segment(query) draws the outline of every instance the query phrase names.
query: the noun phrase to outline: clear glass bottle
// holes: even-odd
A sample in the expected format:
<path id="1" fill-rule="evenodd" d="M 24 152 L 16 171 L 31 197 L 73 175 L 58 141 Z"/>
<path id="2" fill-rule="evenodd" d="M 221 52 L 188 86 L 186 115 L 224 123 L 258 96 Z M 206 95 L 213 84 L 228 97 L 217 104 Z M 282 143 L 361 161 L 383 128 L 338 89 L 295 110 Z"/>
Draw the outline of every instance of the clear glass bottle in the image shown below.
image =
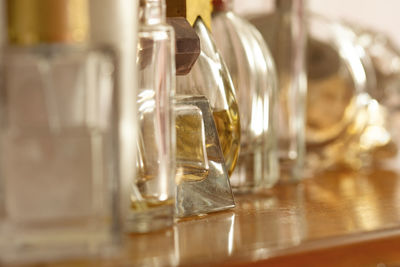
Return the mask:
<path id="1" fill-rule="evenodd" d="M 369 108 L 372 100 L 368 93 L 369 87 L 375 87 L 375 78 L 373 73 L 368 73 L 368 66 L 362 58 L 365 52 L 354 40 L 354 33 L 348 28 L 338 23 L 316 15 L 310 15 L 308 19 L 309 36 L 308 59 L 307 67 L 308 71 L 308 99 L 307 122 L 307 146 L 308 156 L 307 163 L 311 173 L 337 166 L 344 166 L 356 169 L 360 168 L 367 159 L 361 155 L 367 148 L 362 144 L 363 134 L 372 122 Z M 378 116 L 379 108 L 374 108 L 374 112 Z"/>
<path id="2" fill-rule="evenodd" d="M 307 150 L 306 163 L 307 176 L 313 175 L 317 172 L 332 168 L 344 167 L 356 170 L 370 163 L 375 156 L 386 154 L 390 148 L 391 138 L 386 126 L 386 112 L 384 107 L 370 96 L 369 92 L 375 91 L 376 85 L 376 79 L 371 60 L 366 52 L 360 45 L 353 31 L 348 27 L 342 24 L 314 14 L 308 14 L 307 19 L 308 36 L 307 41 L 307 88 L 306 135 L 306 146 Z M 259 25 L 275 25 L 277 16 L 270 15 L 260 19 L 253 20 Z M 273 36 L 272 30 L 263 32 L 267 36 Z"/>
<path id="3" fill-rule="evenodd" d="M 177 76 L 177 93 L 181 95 L 202 95 L 207 97 L 211 106 L 215 123 L 218 131 L 219 139 L 224 156 L 227 171 L 230 176 L 236 165 L 238 157 L 240 144 L 240 122 L 237 101 L 233 84 L 227 68 L 215 46 L 214 41 L 207 27 L 200 16 L 197 18 L 193 26 L 200 39 L 201 51 L 199 57 L 193 66 L 189 74 L 182 76 Z"/>
<path id="4" fill-rule="evenodd" d="M 303 176 L 303 171 L 305 155 L 305 113 L 307 89 L 307 82 L 305 64 L 306 33 L 305 0 L 274 0 L 275 7 L 271 14 L 254 17 L 249 21 L 256 26 L 266 41 L 271 50 L 277 68 L 279 88 L 278 93 L 278 105 L 279 109 L 278 116 L 278 155 L 280 163 L 281 174 L 280 180 L 300 180 Z"/>
<path id="5" fill-rule="evenodd" d="M 0 163 L 0 260 L 22 261 L 74 256 L 101 251 L 115 241 L 120 231 L 118 201 L 119 180 L 117 154 L 117 114 L 116 89 L 114 85 L 115 67 L 115 57 L 112 49 L 93 47 L 87 42 L 89 29 L 88 1 L 63 0 L 59 1 L 40 0 L 36 1 L 8 0 L 6 6 L 8 42 L 1 50 L 1 72 Z"/>
<path id="6" fill-rule="evenodd" d="M 132 199 L 132 210 L 129 216 L 129 231 L 138 232 L 147 232 L 173 225 L 175 197 L 175 128 L 172 103 L 175 90 L 175 45 L 173 28 L 166 24 L 165 7 L 165 0 L 141 0 L 139 10 L 138 55 L 138 78 L 139 82 L 137 98 L 138 118 L 138 143 L 137 174 L 134 180 Z"/>
<path id="7" fill-rule="evenodd" d="M 279 177 L 279 168 L 276 149 L 275 122 L 274 112 L 276 112 L 277 92 L 278 87 L 275 66 L 268 48 L 261 35 L 255 27 L 232 11 L 233 0 L 213 0 L 214 8 L 212 20 L 213 37 L 226 63 L 232 78 L 233 83 L 236 89 L 236 94 L 239 105 L 241 124 L 241 142 L 237 168 L 231 177 L 231 185 L 236 192 L 253 191 L 262 188 L 268 188 L 274 185 Z"/>
<path id="8" fill-rule="evenodd" d="M 365 57 L 370 59 L 363 65 L 371 69 L 376 80 L 375 86 L 369 86 L 368 91 L 371 97 L 379 103 L 381 112 L 375 117 L 381 119 L 377 122 L 384 127 L 370 127 L 371 133 L 369 136 L 374 136 L 378 142 L 375 142 L 375 146 L 372 151 L 372 159 L 373 163 L 386 163 L 389 161 L 397 167 L 399 154 L 398 151 L 400 136 L 399 128 L 400 94 L 400 48 L 390 38 L 383 33 L 370 30 L 359 25 L 349 24 L 347 26 L 351 28 L 355 34 L 355 41 L 363 47 L 365 51 Z M 389 137 L 388 133 L 389 131 L 391 140 L 381 137 L 385 136 Z"/>

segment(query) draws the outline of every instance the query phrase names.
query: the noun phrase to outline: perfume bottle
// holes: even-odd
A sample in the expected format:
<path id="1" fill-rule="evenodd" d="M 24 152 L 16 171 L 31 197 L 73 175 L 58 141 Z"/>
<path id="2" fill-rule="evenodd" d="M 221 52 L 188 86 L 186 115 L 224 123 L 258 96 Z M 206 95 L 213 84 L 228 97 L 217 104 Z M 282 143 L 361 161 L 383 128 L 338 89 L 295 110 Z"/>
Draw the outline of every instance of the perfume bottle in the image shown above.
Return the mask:
<path id="1" fill-rule="evenodd" d="M 253 17 L 249 20 L 260 32 L 266 41 L 271 50 L 277 68 L 279 86 L 278 95 L 278 155 L 281 172 L 280 179 L 284 181 L 292 181 L 301 179 L 303 176 L 303 169 L 305 157 L 305 114 L 307 87 L 307 82 L 305 64 L 306 33 L 305 14 L 305 0 L 274 0 L 275 8 L 271 14 Z"/>
<path id="2" fill-rule="evenodd" d="M 128 219 L 129 223 L 129 231 L 136 232 L 147 232 L 173 225 L 175 197 L 175 128 L 172 102 L 175 90 L 175 44 L 173 28 L 166 23 L 165 14 L 165 0 L 140 0 L 139 11 L 138 54 L 138 78 L 139 82 L 137 98 L 138 118 L 138 139 L 137 174 L 133 186 L 131 212 Z"/>
<path id="3" fill-rule="evenodd" d="M 6 0 L 7 36 L 6 44 L 1 50 L 1 96 L 0 141 L 1 145 L 0 168 L 0 261 L 23 261 L 78 256 L 94 252 L 104 254 L 106 248 L 115 243 L 120 231 L 118 201 L 119 195 L 118 191 L 119 183 L 117 153 L 117 103 L 115 98 L 117 94 L 114 79 L 116 69 L 113 49 L 94 46 L 88 43 L 89 25 L 88 1 L 63 0 L 59 1 L 43 0 L 30 1 Z"/>
<path id="4" fill-rule="evenodd" d="M 188 74 L 184 76 L 177 76 L 176 87 L 177 94 L 184 95 L 202 95 L 207 97 L 211 106 L 216 126 L 218 131 L 220 144 L 224 155 L 226 168 L 230 176 L 236 165 L 238 157 L 240 144 L 240 123 L 235 91 L 232 81 L 226 66 L 217 50 L 212 37 L 209 31 L 209 26 L 211 26 L 211 2 L 204 0 L 193 1 L 185 0 L 180 0 L 176 1 L 170 0 L 167 4 L 167 14 L 169 17 L 182 16 L 182 7 L 186 7 L 188 21 L 193 24 L 193 27 L 200 39 L 200 45 L 201 49 L 199 57 Z M 201 14 L 194 12 L 200 10 Z"/>
<path id="5" fill-rule="evenodd" d="M 308 169 L 313 172 L 331 168 L 344 167 L 356 170 L 371 164 L 376 160 L 391 157 L 395 148 L 392 139 L 387 123 L 387 110 L 375 93 L 378 87 L 377 78 L 371 58 L 360 44 L 354 31 L 343 23 L 333 21 L 317 15 L 310 15 L 309 22 L 308 75 L 309 87 L 307 121 L 307 148 L 309 152 L 307 160 Z"/>
<path id="6" fill-rule="evenodd" d="M 235 192 L 243 192 L 272 187 L 278 180 L 279 174 L 275 130 L 275 117 L 278 87 L 275 66 L 268 48 L 261 35 L 256 28 L 244 19 L 235 14 L 232 9 L 233 0 L 213 0 L 214 9 L 212 20 L 213 37 L 226 63 L 232 78 L 233 83 L 236 89 L 236 94 L 239 105 L 241 124 L 241 142 L 237 170 L 231 175 L 231 184 Z"/>
<path id="7" fill-rule="evenodd" d="M 205 96 L 193 95 L 177 95 L 174 100 L 174 105 L 176 137 L 176 179 L 177 187 L 175 209 L 175 217 L 183 217 L 194 216 L 227 209 L 234 207 L 235 205 L 227 171 L 225 167 L 225 162 L 209 101 Z M 171 17 L 166 21 L 174 28 L 176 43 L 176 75 L 185 75 L 190 73 L 200 53 L 200 40 L 195 30 L 189 22 L 186 17 Z"/>
<path id="8" fill-rule="evenodd" d="M 314 14 L 310 14 L 307 19 L 308 36 L 307 53 L 307 80 L 308 84 L 306 122 L 306 142 L 307 152 L 306 163 L 307 175 L 311 176 L 317 172 L 332 168 L 346 167 L 356 170 L 370 163 L 375 156 L 386 154 L 386 149 L 390 149 L 391 137 L 387 129 L 385 108 L 368 94 L 376 89 L 376 78 L 370 57 L 361 46 L 352 30 L 348 27 L 342 24 Z M 275 23 L 273 14 L 262 19 L 263 24 L 271 24 Z M 264 32 L 268 36 L 272 36 L 271 32 Z"/>
<path id="9" fill-rule="evenodd" d="M 308 59 L 307 67 L 308 73 L 307 147 L 308 152 L 307 165 L 311 172 L 334 167 L 343 166 L 358 169 L 367 161 L 365 152 L 371 150 L 375 145 L 373 136 L 367 137 L 366 133 L 370 125 L 378 126 L 377 121 L 370 121 L 375 117 L 380 123 L 384 123 L 383 117 L 382 110 L 377 102 L 368 95 L 369 88 L 376 87 L 374 74 L 369 69 L 368 58 L 361 46 L 355 41 L 353 31 L 341 24 L 316 15 L 310 15 L 308 20 L 309 36 Z"/>
<path id="10" fill-rule="evenodd" d="M 362 46 L 365 52 L 362 58 L 367 72 L 367 76 L 374 78 L 371 83 L 373 86 L 368 86 L 368 93 L 375 101 L 380 112 L 371 114 L 371 117 L 376 118 L 364 134 L 366 140 L 374 139 L 371 155 L 371 160 L 373 164 L 386 162 L 390 161 L 397 165 L 395 157 L 398 153 L 399 139 L 400 134 L 398 130 L 399 117 L 400 97 L 399 91 L 400 85 L 400 49 L 389 37 L 382 33 L 363 28 L 362 26 L 344 23 L 344 25 L 350 28 L 354 33 L 355 42 Z"/>

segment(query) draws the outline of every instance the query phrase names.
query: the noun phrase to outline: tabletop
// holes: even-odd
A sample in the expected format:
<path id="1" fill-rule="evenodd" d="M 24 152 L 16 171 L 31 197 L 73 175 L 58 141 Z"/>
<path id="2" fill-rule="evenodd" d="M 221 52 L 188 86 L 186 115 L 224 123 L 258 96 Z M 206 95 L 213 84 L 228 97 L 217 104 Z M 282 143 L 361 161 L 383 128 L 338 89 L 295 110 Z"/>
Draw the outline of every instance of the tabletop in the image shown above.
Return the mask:
<path id="1" fill-rule="evenodd" d="M 389 169 L 376 167 L 361 172 L 343 171 L 330 171 L 295 184 L 279 184 L 271 190 L 256 194 L 235 196 L 236 208 L 227 211 L 181 220 L 172 228 L 148 234 L 134 234 L 125 236 L 124 245 L 120 251 L 108 258 L 57 262 L 43 265 L 60 266 L 200 266 L 361 266 L 400 266 L 400 172 Z"/>

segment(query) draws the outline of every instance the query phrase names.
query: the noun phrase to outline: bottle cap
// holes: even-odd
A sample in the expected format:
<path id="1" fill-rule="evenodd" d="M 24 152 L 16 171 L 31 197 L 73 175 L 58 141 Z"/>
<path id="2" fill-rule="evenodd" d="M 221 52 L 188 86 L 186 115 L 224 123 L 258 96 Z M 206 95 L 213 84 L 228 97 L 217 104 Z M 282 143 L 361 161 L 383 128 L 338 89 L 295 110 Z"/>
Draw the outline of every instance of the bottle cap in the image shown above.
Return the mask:
<path id="1" fill-rule="evenodd" d="M 89 5 L 88 0 L 6 0 L 7 29 L 8 33 L 8 42 L 12 44 L 25 45 L 32 45 L 42 43 L 80 43 L 84 42 L 88 39 L 89 27 L 89 12 L 88 14 Z"/>
<path id="2" fill-rule="evenodd" d="M 185 17 L 189 22 L 193 26 L 197 18 L 201 17 L 206 26 L 211 30 L 211 24 L 212 0 L 167 0 L 167 17 Z"/>
<path id="3" fill-rule="evenodd" d="M 200 40 L 196 32 L 186 19 L 182 17 L 175 17 L 173 18 L 168 18 L 167 23 L 171 25 L 174 29 L 175 34 L 176 48 L 175 60 L 176 64 L 176 75 L 185 75 L 189 73 L 192 67 L 196 61 L 200 53 Z"/>

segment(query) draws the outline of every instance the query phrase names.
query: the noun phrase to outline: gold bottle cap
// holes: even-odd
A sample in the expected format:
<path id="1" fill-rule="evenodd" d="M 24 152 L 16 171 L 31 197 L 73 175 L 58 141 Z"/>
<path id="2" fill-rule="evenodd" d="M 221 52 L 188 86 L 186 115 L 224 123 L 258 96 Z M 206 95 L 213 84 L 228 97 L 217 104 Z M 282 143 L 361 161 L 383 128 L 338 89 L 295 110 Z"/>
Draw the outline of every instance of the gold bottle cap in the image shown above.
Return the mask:
<path id="1" fill-rule="evenodd" d="M 211 29 L 211 22 L 212 4 L 212 0 L 166 0 L 167 4 L 167 17 L 185 17 L 193 27 L 194 22 L 196 21 L 197 17 L 201 17 L 208 28 Z"/>
<path id="2" fill-rule="evenodd" d="M 30 45 L 42 43 L 81 43 L 87 40 L 89 32 L 89 7 L 88 0 L 6 0 L 6 10 L 8 27 L 8 42 L 12 44 L 25 45 Z"/>

